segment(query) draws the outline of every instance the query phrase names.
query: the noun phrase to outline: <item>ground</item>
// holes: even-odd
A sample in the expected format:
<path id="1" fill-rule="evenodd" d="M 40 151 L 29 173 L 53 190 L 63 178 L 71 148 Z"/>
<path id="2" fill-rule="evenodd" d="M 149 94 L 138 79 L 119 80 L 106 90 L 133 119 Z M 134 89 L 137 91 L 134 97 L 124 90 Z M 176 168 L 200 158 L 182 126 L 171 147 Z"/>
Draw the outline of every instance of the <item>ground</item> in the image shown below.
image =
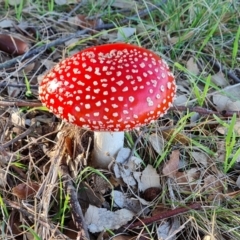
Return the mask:
<path id="1" fill-rule="evenodd" d="M 240 152 L 239 147 L 240 123 L 239 119 L 240 101 L 240 49 L 240 1 L 201 0 L 197 1 L 141 1 L 64 0 L 60 1 L 2 0 L 0 4 L 0 162 L 0 209 L 1 239 L 120 239 L 217 240 L 240 239 L 239 227 L 240 221 L 239 211 L 240 183 L 239 170 Z M 177 94 L 173 106 L 169 109 L 167 114 L 151 124 L 125 133 L 124 147 L 118 156 L 114 156 L 108 169 L 92 167 L 93 132 L 65 123 L 43 107 L 39 99 L 38 87 L 44 75 L 59 62 L 69 56 L 88 47 L 113 42 L 124 42 L 141 46 L 154 52 L 167 62 L 175 77 L 177 85 Z"/>

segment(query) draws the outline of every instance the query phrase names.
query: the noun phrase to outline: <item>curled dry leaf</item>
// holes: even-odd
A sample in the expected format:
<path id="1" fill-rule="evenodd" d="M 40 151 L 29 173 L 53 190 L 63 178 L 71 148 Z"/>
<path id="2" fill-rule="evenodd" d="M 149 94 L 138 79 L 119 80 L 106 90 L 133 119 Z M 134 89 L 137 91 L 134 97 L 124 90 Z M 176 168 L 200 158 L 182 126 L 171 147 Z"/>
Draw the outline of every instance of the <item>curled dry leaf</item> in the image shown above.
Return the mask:
<path id="1" fill-rule="evenodd" d="M 154 187 L 160 188 L 161 187 L 160 183 L 160 179 L 159 175 L 156 170 L 156 169 L 153 168 L 153 166 L 149 165 L 141 172 L 133 172 L 133 174 L 138 183 L 138 186 L 140 191 L 144 191 L 149 188 Z"/>
<path id="2" fill-rule="evenodd" d="M 173 143 L 176 144 L 188 145 L 192 142 L 191 141 L 185 134 L 181 133 L 175 133 L 175 129 L 170 129 L 162 131 L 162 133 L 164 137 L 166 140 L 170 140 L 173 135 L 174 135 Z"/>
<path id="3" fill-rule="evenodd" d="M 168 176 L 174 178 L 176 175 L 177 170 L 178 172 L 179 164 L 179 158 L 180 154 L 179 150 L 175 150 L 171 152 L 170 159 L 164 166 L 162 171 L 163 175 Z"/>
<path id="4" fill-rule="evenodd" d="M 22 183 L 13 188 L 12 189 L 12 193 L 18 197 L 19 198 L 23 200 L 33 196 L 38 190 L 40 186 L 39 185 L 38 183 L 34 182 L 29 182 L 25 183 Z"/>
<path id="5" fill-rule="evenodd" d="M 196 75 L 199 74 L 199 69 L 197 64 L 193 57 L 192 57 L 187 61 L 186 65 L 188 70 L 192 73 Z"/>
<path id="6" fill-rule="evenodd" d="M 28 51 L 29 49 L 28 45 L 27 43 L 23 41 L 18 38 L 14 37 L 10 35 L 4 34 L 0 34 L 0 50 L 5 52 L 9 54 L 17 55 L 21 55 Z"/>

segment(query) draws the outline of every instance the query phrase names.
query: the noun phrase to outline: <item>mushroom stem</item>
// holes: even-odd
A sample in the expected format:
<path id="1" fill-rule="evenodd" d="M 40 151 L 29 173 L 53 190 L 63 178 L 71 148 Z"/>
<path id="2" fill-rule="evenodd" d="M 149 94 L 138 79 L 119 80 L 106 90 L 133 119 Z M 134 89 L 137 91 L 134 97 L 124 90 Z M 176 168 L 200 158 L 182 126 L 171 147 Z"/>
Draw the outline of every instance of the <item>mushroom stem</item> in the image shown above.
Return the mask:
<path id="1" fill-rule="evenodd" d="M 94 166 L 96 167 L 107 168 L 112 160 L 114 156 L 115 158 L 119 150 L 123 147 L 124 139 L 124 132 L 95 132 L 94 135 L 94 149 L 92 155 L 92 161 Z"/>

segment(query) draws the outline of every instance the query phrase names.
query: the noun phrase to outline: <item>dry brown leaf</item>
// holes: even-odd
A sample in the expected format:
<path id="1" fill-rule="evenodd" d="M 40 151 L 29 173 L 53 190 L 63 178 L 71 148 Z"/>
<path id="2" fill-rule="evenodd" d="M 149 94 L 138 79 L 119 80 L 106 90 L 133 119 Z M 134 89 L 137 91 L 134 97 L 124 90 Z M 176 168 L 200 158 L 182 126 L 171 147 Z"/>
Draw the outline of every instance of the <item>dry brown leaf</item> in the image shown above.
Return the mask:
<path id="1" fill-rule="evenodd" d="M 218 199 L 223 197 L 222 195 L 224 188 L 224 184 L 220 179 L 213 175 L 208 175 L 210 176 L 205 177 L 204 182 L 203 191 L 205 191 L 208 195 L 208 200 Z"/>
<path id="2" fill-rule="evenodd" d="M 163 137 L 160 136 L 156 133 L 154 133 L 150 135 L 148 139 L 154 149 L 158 154 L 162 154 L 164 147 L 164 141 Z"/>
<path id="3" fill-rule="evenodd" d="M 82 28 L 87 28 L 94 29 L 101 26 L 103 23 L 102 19 L 98 18 L 94 19 L 88 19 L 88 16 L 82 14 L 78 14 L 78 15 L 72 18 L 69 18 L 69 23 L 73 23 L 73 24 L 78 26 Z"/>
<path id="4" fill-rule="evenodd" d="M 196 75 L 199 74 L 199 70 L 198 66 L 195 61 L 193 57 L 192 57 L 187 61 L 186 66 L 189 72 L 191 72 L 191 73 Z"/>
<path id="5" fill-rule="evenodd" d="M 191 140 L 185 135 L 181 133 L 175 133 L 175 129 L 168 129 L 170 130 L 166 130 L 162 131 L 162 133 L 164 137 L 166 140 L 170 140 L 174 133 L 174 137 L 173 142 L 174 144 L 178 144 L 187 145 L 191 143 Z"/>
<path id="6" fill-rule="evenodd" d="M 207 167 L 208 163 L 208 159 L 209 159 L 208 155 L 206 154 L 207 153 L 194 151 L 191 153 L 195 161 L 197 161 L 198 164 L 202 164 L 203 166 Z"/>
<path id="7" fill-rule="evenodd" d="M 198 185 L 199 185 L 201 180 L 200 179 L 200 173 L 198 169 L 196 168 L 192 168 L 183 172 L 178 172 L 176 173 L 176 177 L 175 179 L 178 184 L 178 185 L 182 190 L 189 191 L 195 190 Z"/>
<path id="8" fill-rule="evenodd" d="M 179 158 L 180 154 L 179 150 L 176 150 L 172 151 L 172 152 L 170 156 L 170 160 L 164 165 L 166 166 L 164 166 L 162 171 L 163 175 L 168 176 L 172 178 L 174 178 L 175 177 L 179 167 Z"/>
<path id="9" fill-rule="evenodd" d="M 12 193 L 18 197 L 19 198 L 23 200 L 34 196 L 38 190 L 40 186 L 38 183 L 34 182 L 28 182 L 26 183 L 22 183 L 13 188 L 12 189 Z"/>

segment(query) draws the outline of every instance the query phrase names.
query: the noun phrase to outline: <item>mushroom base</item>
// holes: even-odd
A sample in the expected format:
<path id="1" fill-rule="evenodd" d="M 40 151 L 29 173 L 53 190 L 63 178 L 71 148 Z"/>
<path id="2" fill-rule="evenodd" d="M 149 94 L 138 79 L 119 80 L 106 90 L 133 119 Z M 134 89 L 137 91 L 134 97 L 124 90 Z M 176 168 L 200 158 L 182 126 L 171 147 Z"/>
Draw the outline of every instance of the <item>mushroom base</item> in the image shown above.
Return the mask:
<path id="1" fill-rule="evenodd" d="M 104 168 L 106 169 L 110 163 L 117 154 L 122 147 L 123 147 L 124 141 L 124 132 L 94 132 L 94 149 L 92 155 L 92 162 L 94 167 Z"/>

